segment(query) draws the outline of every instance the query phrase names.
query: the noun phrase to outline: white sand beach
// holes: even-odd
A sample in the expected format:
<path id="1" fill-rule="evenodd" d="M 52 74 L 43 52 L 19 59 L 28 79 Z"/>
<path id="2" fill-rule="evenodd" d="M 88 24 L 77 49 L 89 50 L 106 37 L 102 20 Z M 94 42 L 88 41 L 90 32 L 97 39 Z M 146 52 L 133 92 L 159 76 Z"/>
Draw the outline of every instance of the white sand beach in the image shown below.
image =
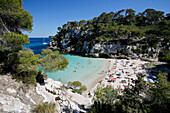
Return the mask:
<path id="1" fill-rule="evenodd" d="M 147 70 L 144 69 L 142 65 L 149 62 L 143 61 L 139 60 L 141 59 L 135 60 L 129 59 L 131 60 L 123 59 L 104 59 L 108 61 L 108 66 L 107 70 L 102 70 L 101 72 L 103 75 L 102 79 L 101 77 L 100 77 L 91 88 L 89 91 L 92 94 L 92 96 L 98 85 L 103 84 L 106 86 L 106 85 L 110 85 L 114 87 L 115 88 L 119 88 L 123 90 L 126 88 L 128 88 L 128 84 L 134 84 L 134 80 L 137 79 L 137 75 L 141 73 L 147 75 L 144 77 L 144 81 L 148 81 L 148 77 L 149 75 L 147 71 Z"/>

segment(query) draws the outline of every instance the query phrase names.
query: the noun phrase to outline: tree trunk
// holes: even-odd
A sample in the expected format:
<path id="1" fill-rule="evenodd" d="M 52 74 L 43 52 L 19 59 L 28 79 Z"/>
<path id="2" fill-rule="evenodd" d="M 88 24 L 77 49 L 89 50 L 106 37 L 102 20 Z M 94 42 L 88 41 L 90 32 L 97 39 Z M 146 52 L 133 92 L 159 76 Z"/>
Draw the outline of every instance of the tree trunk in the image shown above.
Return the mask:
<path id="1" fill-rule="evenodd" d="M 1 16 L 0 18 L 0 23 L 2 26 L 2 34 L 6 34 L 4 33 L 9 32 L 10 34 L 10 32 L 4 22 L 3 23 Z M 1 28 L 0 27 L 0 29 L 1 29 Z M 4 29 L 4 30 L 3 31 L 3 29 Z"/>

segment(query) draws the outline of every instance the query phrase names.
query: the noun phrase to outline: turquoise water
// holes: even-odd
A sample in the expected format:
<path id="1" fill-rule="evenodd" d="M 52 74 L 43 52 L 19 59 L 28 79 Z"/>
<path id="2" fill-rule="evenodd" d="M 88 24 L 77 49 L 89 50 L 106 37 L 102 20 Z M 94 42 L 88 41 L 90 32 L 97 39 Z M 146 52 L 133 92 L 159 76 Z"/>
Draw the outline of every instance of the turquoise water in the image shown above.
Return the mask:
<path id="1" fill-rule="evenodd" d="M 72 55 L 68 55 L 67 53 L 66 58 L 68 59 L 69 63 L 69 65 L 67 67 L 64 71 L 59 71 L 51 73 L 47 73 L 48 77 L 53 79 L 54 80 L 60 81 L 64 83 L 66 83 L 70 81 L 79 81 L 81 82 L 89 88 L 94 84 L 97 79 L 103 76 L 103 74 L 100 74 L 103 69 L 105 70 L 107 67 L 107 62 L 101 59 L 97 58 L 90 58 L 78 56 Z"/>
<path id="2" fill-rule="evenodd" d="M 103 76 L 103 74 L 101 74 L 101 70 L 106 70 L 107 66 L 107 62 L 105 60 L 98 58 L 92 58 L 84 57 L 73 55 L 65 54 L 65 55 L 69 62 L 69 64 L 65 70 L 64 71 L 58 70 L 60 71 L 50 73 L 46 73 L 48 76 L 48 78 L 52 78 L 54 80 L 60 81 L 64 83 L 68 83 L 70 81 L 78 81 L 83 82 L 81 83 L 85 85 L 89 88 L 95 83 L 97 79 Z M 30 38 L 30 44 L 24 46 L 26 47 L 30 47 L 28 48 L 32 49 L 35 54 L 40 54 L 41 50 L 44 49 L 48 48 L 48 46 L 47 45 L 43 45 L 43 38 Z M 45 42 L 49 43 L 50 39 L 46 37 Z"/>

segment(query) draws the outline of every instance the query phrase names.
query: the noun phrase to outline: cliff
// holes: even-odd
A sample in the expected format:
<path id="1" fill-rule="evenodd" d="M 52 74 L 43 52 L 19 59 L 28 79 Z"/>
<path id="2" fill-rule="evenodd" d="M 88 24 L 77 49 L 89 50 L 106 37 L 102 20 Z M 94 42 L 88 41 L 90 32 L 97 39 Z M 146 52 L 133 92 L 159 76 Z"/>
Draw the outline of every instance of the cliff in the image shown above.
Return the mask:
<path id="1" fill-rule="evenodd" d="M 92 98 L 86 97 L 82 95 L 75 93 L 73 93 L 70 89 L 66 89 L 62 87 L 63 84 L 57 81 L 51 80 L 53 79 L 48 79 L 45 81 L 45 85 L 44 85 L 37 84 L 37 86 L 29 85 L 29 87 L 28 87 L 24 84 L 21 82 L 16 82 L 16 80 L 11 78 L 11 76 L 9 73 L 5 75 L 1 75 L 0 73 L 0 112 L 3 113 L 11 112 L 14 113 L 31 113 L 31 112 L 36 106 L 36 104 L 42 101 L 45 102 L 53 102 L 56 104 L 56 108 L 59 113 L 72 112 L 86 112 L 86 110 L 88 110 L 90 105 L 92 105 Z"/>
<path id="2" fill-rule="evenodd" d="M 164 12 L 160 11 L 157 11 L 153 9 L 147 9 L 143 12 L 136 15 L 134 9 L 124 9 L 115 13 L 113 12 L 107 13 L 103 13 L 99 16 L 87 21 L 83 20 L 79 22 L 74 21 L 68 22 L 61 27 L 58 27 L 58 32 L 53 38 L 50 43 L 50 48 L 54 48 L 64 52 L 83 55 L 85 56 L 102 57 L 115 57 L 120 55 L 124 55 L 132 57 L 138 57 L 148 59 L 148 58 L 153 59 L 157 59 L 164 56 L 169 55 L 170 51 L 170 23 L 169 14 L 166 16 L 164 16 Z"/>

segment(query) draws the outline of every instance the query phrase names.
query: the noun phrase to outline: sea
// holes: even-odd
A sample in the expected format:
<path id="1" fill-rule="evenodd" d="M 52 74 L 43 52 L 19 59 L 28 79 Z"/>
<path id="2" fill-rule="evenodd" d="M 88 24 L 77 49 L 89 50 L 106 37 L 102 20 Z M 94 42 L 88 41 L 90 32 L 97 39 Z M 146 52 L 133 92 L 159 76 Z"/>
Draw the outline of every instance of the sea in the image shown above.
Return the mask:
<path id="1" fill-rule="evenodd" d="M 48 78 L 50 78 L 54 80 L 59 81 L 65 84 L 66 84 L 70 81 L 79 81 L 84 85 L 86 85 L 88 89 L 92 87 L 97 80 L 103 76 L 104 76 L 101 72 L 102 70 L 106 70 L 107 68 L 107 61 L 102 59 L 103 58 L 93 58 L 78 56 L 76 55 L 64 54 L 68 60 L 69 61 L 69 65 L 66 67 L 64 71 L 60 70 L 56 72 L 46 73 L 48 76 Z M 51 38 L 28 38 L 30 39 L 30 43 L 26 45 L 23 46 L 30 49 L 36 54 L 41 54 L 42 49 L 47 49 L 48 47 L 49 41 L 50 43 Z M 43 42 L 46 42 L 47 44 L 48 45 L 43 45 Z"/>

